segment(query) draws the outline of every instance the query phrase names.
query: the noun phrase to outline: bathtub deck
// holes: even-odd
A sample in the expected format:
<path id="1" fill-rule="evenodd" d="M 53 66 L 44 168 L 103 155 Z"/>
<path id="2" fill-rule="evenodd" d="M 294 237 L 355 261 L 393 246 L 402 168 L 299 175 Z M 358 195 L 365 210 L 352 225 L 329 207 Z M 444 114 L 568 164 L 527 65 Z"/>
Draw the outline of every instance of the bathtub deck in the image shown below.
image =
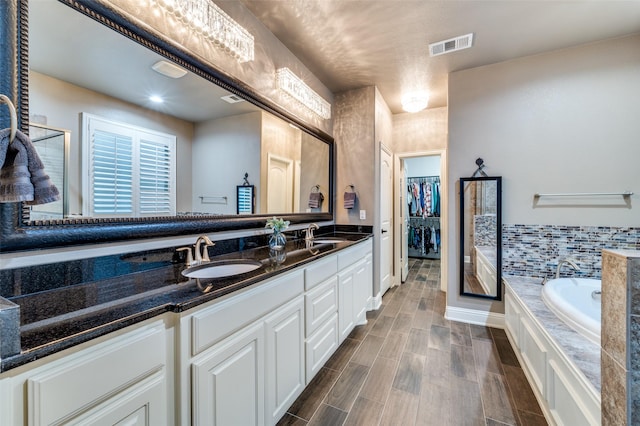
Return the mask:
<path id="1" fill-rule="evenodd" d="M 541 279 L 515 276 L 505 276 L 504 278 L 507 284 L 529 309 L 549 334 L 575 364 L 594 387 L 599 394 L 601 390 L 600 346 L 590 341 L 572 329 L 564 323 L 549 310 L 542 300 L 541 295 Z"/>

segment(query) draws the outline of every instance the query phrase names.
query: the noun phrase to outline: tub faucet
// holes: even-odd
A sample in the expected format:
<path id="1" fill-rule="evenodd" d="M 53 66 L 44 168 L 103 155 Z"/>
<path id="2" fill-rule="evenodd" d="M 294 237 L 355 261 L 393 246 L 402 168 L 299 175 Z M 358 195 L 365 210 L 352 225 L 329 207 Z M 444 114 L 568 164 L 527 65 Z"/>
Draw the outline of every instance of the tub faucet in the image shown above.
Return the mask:
<path id="1" fill-rule="evenodd" d="M 560 278 L 560 271 L 563 265 L 566 264 L 570 266 L 576 271 L 580 271 L 580 269 L 575 260 L 571 258 L 564 258 L 559 261 L 556 271 L 556 275 L 555 277 L 556 279 Z"/>

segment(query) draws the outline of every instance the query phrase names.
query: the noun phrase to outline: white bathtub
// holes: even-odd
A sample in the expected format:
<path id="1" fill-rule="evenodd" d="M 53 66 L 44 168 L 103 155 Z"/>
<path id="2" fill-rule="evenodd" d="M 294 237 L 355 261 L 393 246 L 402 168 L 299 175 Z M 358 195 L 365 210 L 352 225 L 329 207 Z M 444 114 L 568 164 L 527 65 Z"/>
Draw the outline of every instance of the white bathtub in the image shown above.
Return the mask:
<path id="1" fill-rule="evenodd" d="M 542 288 L 542 299 L 552 312 L 572 328 L 596 344 L 600 345 L 601 315 L 601 298 L 592 296 L 593 291 L 601 291 L 601 281 L 596 279 L 578 278 L 562 278 L 549 280 Z"/>

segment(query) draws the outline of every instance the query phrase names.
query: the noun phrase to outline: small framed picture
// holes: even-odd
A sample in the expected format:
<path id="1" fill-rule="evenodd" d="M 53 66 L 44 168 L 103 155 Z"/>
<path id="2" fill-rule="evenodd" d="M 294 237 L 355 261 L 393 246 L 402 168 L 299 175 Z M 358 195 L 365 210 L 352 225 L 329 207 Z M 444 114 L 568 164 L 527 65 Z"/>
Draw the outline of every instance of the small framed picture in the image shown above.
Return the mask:
<path id="1" fill-rule="evenodd" d="M 237 188 L 237 214 L 253 214 L 255 209 L 255 189 L 254 185 L 238 185 Z"/>

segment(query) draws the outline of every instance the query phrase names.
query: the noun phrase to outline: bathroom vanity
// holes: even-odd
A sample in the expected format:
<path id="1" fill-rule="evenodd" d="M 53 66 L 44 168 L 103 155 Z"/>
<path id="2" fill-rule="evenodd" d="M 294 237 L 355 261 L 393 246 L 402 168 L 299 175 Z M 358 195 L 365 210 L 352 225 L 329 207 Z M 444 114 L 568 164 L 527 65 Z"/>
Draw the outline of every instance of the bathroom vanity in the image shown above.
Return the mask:
<path id="1" fill-rule="evenodd" d="M 5 370 L 0 375 L 0 424 L 170 424 L 269 425 L 277 422 L 355 326 L 366 322 L 365 314 L 371 299 L 372 267 L 372 241 L 369 234 L 353 235 L 343 242 L 290 250 L 284 264 L 267 266 L 247 276 L 218 280 L 225 285 L 214 284 L 203 294 L 193 280 L 176 284 L 152 295 L 160 304 L 152 308 L 132 298 L 131 306 L 145 306 L 145 310 L 133 314 L 122 304 L 114 304 L 113 310 L 127 313 L 121 319 L 57 339 L 55 321 L 65 321 L 65 315 L 42 324 L 41 347 L 34 347 L 3 361 Z M 109 308 L 94 311 L 95 316 L 109 315 Z M 75 318 L 75 322 L 92 322 L 89 315 Z M 83 343 L 65 345 L 65 341 L 75 342 L 82 335 Z M 48 343 L 47 329 L 52 331 Z"/>

